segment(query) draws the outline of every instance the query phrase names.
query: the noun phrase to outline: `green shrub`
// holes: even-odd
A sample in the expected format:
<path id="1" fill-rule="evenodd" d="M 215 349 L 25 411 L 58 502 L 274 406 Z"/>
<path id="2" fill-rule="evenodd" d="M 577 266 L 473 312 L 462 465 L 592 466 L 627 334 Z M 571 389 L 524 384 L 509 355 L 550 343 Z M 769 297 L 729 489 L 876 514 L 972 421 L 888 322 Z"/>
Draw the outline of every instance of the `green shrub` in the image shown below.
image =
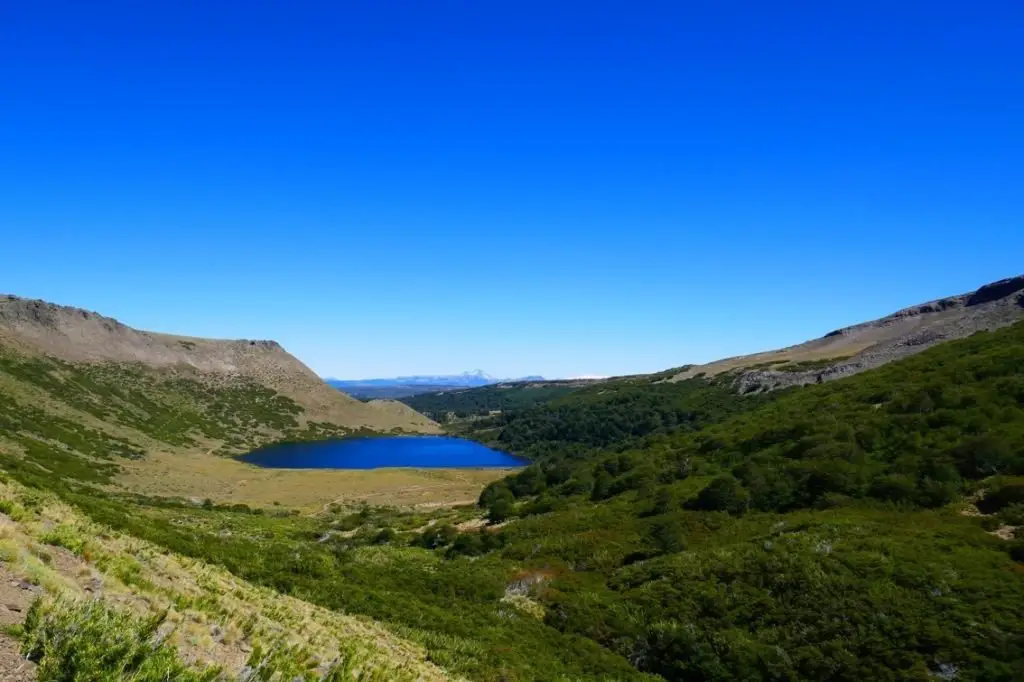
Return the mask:
<path id="1" fill-rule="evenodd" d="M 998 519 L 1003 523 L 1007 525 L 1018 526 L 1024 526 L 1024 503 L 1020 502 L 1016 502 L 1008 505 L 999 510 L 997 514 Z"/>
<path id="2" fill-rule="evenodd" d="M 373 544 L 387 544 L 392 542 L 397 538 L 397 534 L 391 527 L 387 527 L 380 530 L 373 538 Z"/>
<path id="3" fill-rule="evenodd" d="M 977 504 L 978 508 L 985 513 L 995 513 L 1009 506 L 1024 503 L 1024 479 L 1009 479 L 997 480 L 981 500 Z"/>
<path id="4" fill-rule="evenodd" d="M 693 509 L 705 511 L 724 511 L 734 514 L 740 514 L 748 510 L 750 499 L 750 493 L 732 476 L 721 476 L 710 482 L 699 494 L 694 502 L 690 505 Z"/>
<path id="5" fill-rule="evenodd" d="M 65 524 L 60 524 L 45 532 L 39 538 L 43 543 L 64 548 L 79 556 L 83 555 L 87 544 L 87 540 L 76 527 Z"/>
<path id="6" fill-rule="evenodd" d="M 997 530 L 1002 526 L 1002 522 L 997 518 L 993 516 L 986 516 L 981 518 L 980 525 L 983 530 L 990 532 Z"/>

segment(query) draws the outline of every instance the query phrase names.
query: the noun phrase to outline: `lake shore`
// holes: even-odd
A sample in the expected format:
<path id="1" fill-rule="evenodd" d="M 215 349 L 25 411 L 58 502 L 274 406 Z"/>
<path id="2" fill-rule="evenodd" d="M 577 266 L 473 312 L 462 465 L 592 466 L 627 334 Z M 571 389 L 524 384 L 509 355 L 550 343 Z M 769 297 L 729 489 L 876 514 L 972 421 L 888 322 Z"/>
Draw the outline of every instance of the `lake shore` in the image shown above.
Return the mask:
<path id="1" fill-rule="evenodd" d="M 211 455 L 204 451 L 152 452 L 142 459 L 125 462 L 115 480 L 119 486 L 147 495 L 185 498 L 210 499 L 219 504 L 245 503 L 254 506 L 270 506 L 275 504 L 304 511 L 315 511 L 332 502 L 344 504 L 368 503 L 401 507 L 431 507 L 473 504 L 486 485 L 511 473 L 512 469 L 474 468 L 454 469 L 442 468 L 422 469 L 400 468 L 365 469 L 277 469 L 257 467 L 229 457 Z"/>

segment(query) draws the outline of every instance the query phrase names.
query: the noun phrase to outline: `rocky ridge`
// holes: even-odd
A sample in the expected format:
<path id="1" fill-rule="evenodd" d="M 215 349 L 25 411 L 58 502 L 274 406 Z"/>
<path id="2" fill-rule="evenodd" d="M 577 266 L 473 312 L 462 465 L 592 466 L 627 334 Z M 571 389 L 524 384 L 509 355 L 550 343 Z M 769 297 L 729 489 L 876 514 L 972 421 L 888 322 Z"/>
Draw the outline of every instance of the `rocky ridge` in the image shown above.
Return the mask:
<path id="1" fill-rule="evenodd" d="M 23 353 L 39 353 L 69 362 L 131 364 L 140 364 L 172 375 L 183 374 L 218 383 L 228 382 L 237 377 L 250 378 L 292 399 L 305 409 L 305 420 L 328 422 L 353 429 L 364 428 L 382 431 L 436 432 L 438 428 L 433 422 L 402 404 L 385 401 L 375 404 L 361 402 L 327 385 L 311 370 L 273 340 L 218 340 L 174 335 L 137 330 L 114 319 L 91 311 L 10 295 L 0 296 L 0 344 L 11 346 Z"/>
<path id="2" fill-rule="evenodd" d="M 962 338 L 981 331 L 990 331 L 1024 320 L 1024 274 L 987 284 L 972 292 L 943 298 L 900 310 L 883 318 L 835 330 L 818 339 L 779 350 L 722 360 L 704 365 L 689 366 L 670 380 L 680 380 L 699 375 L 713 376 L 726 372 L 736 373 L 735 384 L 740 392 L 748 393 L 828 381 L 858 373 L 919 352 L 941 342 Z"/>

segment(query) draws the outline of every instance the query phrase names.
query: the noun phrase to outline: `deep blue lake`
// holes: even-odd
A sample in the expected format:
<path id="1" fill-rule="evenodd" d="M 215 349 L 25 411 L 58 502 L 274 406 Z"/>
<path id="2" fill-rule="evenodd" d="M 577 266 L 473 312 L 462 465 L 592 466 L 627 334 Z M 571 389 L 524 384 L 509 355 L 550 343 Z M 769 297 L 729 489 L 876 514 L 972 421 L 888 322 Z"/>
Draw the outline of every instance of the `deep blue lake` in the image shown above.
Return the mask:
<path id="1" fill-rule="evenodd" d="M 435 436 L 402 436 L 398 437 L 369 437 L 274 445 L 254 451 L 240 457 L 242 461 L 268 468 L 308 468 L 369 469 L 387 467 L 429 468 L 499 468 L 522 467 L 528 463 L 524 460 L 465 439 Z"/>

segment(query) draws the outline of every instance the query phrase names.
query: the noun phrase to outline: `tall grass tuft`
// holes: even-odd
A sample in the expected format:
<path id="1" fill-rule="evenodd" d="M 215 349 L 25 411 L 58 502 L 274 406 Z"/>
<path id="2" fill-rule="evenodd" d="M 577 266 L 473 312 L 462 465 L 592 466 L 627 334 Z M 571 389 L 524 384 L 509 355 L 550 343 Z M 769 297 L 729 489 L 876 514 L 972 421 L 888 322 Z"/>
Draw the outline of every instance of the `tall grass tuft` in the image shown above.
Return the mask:
<path id="1" fill-rule="evenodd" d="M 143 618 L 118 610 L 99 600 L 62 599 L 55 600 L 38 599 L 32 604 L 23 627 L 21 654 L 38 665 L 37 678 L 39 682 L 224 682 L 343 682 L 397 682 L 414 679 L 404 671 L 384 668 L 370 664 L 354 650 L 343 650 L 337 659 L 328 665 L 321 664 L 301 646 L 289 645 L 276 646 L 266 651 L 257 647 L 239 676 L 230 675 L 218 667 L 193 668 L 183 662 L 175 648 L 167 640 L 171 630 L 165 626 L 166 614 Z"/>

